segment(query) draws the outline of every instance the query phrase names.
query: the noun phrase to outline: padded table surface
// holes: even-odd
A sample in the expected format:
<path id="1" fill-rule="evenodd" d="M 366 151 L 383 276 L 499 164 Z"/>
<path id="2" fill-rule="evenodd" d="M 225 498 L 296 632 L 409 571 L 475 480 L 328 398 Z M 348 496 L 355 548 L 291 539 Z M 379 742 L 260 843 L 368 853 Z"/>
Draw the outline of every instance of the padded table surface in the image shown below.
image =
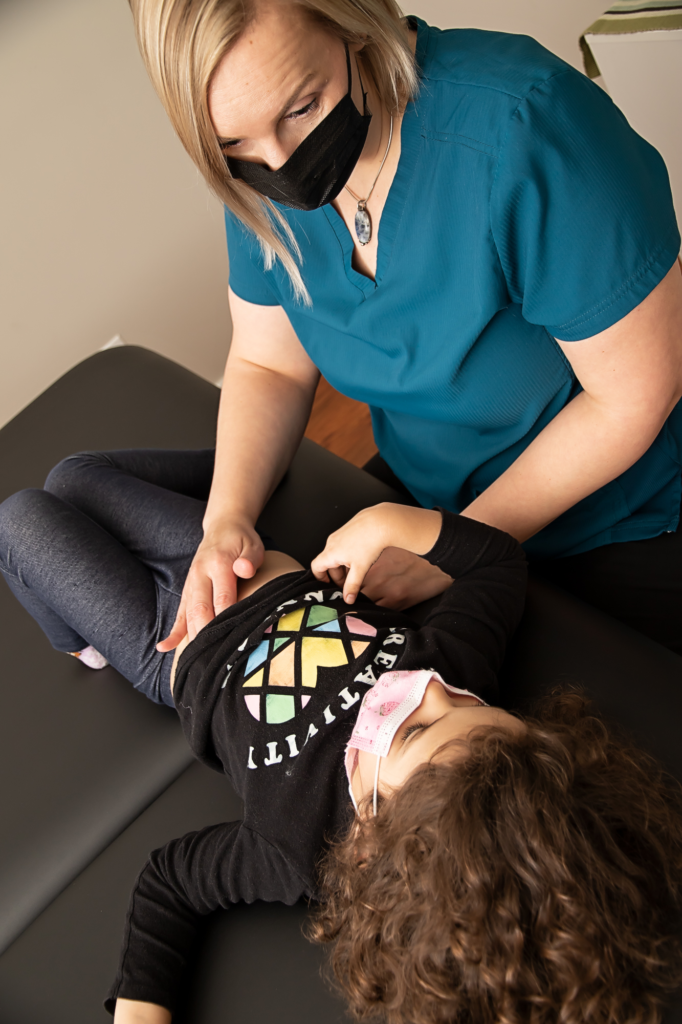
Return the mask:
<path id="1" fill-rule="evenodd" d="M 85 1024 L 109 1019 L 100 1004 L 114 972 L 128 893 L 148 851 L 176 834 L 240 814 L 238 801 L 223 778 L 191 762 L 172 710 L 149 704 L 110 668 L 96 674 L 52 650 L 40 631 L 2 586 L 0 604 L 5 669 L 0 684 L 4 708 L 0 753 L 3 817 L 0 857 L 0 934 L 9 947 L 0 959 L 0 1021 L 4 1024 Z M 202 447 L 212 445 L 218 390 L 174 364 L 142 349 L 123 348 L 101 353 L 75 368 L 0 432 L 1 498 L 24 486 L 40 486 L 51 465 L 74 450 L 123 447 Z M 617 720 L 682 779 L 682 751 L 677 737 L 682 714 L 682 659 L 562 592 L 532 580 L 525 618 L 511 647 L 502 678 L 504 704 L 517 708 L 559 683 L 583 684 L 609 718 Z M 187 1005 L 176 1024 L 332 1023 L 343 1018 L 341 1006 L 319 980 L 321 953 L 301 937 L 305 908 L 254 904 L 211 916 L 187 991 Z M 327 534 L 363 506 L 396 497 L 389 487 L 306 441 L 262 517 L 262 526 L 304 563 L 320 549 Z M 666 1013 L 665 1024 L 682 1024 L 680 1004 Z"/>

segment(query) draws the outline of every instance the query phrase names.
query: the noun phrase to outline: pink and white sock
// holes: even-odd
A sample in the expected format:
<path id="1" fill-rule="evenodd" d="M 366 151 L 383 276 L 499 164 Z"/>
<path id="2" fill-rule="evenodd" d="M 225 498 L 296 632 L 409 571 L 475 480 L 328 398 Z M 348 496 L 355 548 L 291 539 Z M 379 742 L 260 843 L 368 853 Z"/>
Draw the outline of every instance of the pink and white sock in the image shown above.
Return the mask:
<path id="1" fill-rule="evenodd" d="M 70 652 L 72 656 L 77 658 L 86 665 L 93 669 L 101 669 L 105 667 L 109 664 L 105 657 L 98 652 L 93 646 L 89 646 L 78 652 Z"/>

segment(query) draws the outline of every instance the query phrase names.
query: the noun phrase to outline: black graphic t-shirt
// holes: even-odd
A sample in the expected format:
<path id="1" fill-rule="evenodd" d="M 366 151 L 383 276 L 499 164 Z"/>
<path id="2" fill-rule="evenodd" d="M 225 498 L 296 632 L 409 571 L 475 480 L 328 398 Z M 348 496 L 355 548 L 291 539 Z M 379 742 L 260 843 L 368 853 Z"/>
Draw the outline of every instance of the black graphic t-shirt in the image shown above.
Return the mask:
<path id="1" fill-rule="evenodd" d="M 226 774 L 244 802 L 244 821 L 213 826 L 174 841 L 151 855 L 131 899 L 120 969 L 106 1005 L 112 1011 L 116 996 L 158 1003 L 173 1010 L 178 985 L 200 915 L 238 901 L 275 900 L 291 904 L 304 895 L 315 897 L 315 867 L 324 845 L 346 829 L 353 815 L 343 756 L 364 694 L 386 670 L 432 669 L 448 683 L 475 693 L 489 704 L 497 703 L 497 675 L 508 639 L 521 618 L 527 570 L 522 549 L 508 534 L 445 511 L 439 539 L 425 558 L 455 578 L 420 628 L 406 614 L 379 608 L 361 594 L 353 607 L 345 604 L 340 588 L 320 584 L 308 570 L 279 577 L 216 618 L 182 653 L 176 673 L 174 699 L 188 741 L 199 760 Z"/>

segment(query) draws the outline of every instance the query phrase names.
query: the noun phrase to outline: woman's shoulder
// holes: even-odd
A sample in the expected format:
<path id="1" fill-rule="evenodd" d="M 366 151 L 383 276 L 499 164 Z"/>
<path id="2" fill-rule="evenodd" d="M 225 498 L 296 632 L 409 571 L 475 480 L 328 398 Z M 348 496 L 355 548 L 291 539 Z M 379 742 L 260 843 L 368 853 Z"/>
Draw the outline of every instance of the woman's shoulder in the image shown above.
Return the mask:
<path id="1" fill-rule="evenodd" d="M 433 94 L 441 84 L 445 93 L 450 85 L 459 95 L 464 90 L 472 94 L 479 92 L 486 102 L 494 101 L 496 95 L 502 106 L 512 100 L 515 106 L 534 89 L 558 75 L 585 77 L 577 70 L 547 49 L 530 36 L 469 28 L 442 29 L 419 22 L 420 64 L 424 92 Z"/>
<path id="2" fill-rule="evenodd" d="M 495 158 L 509 139 L 510 124 L 533 124 L 533 130 L 526 141 L 536 151 L 539 143 L 551 133 L 556 114 L 580 134 L 585 123 L 597 117 L 608 128 L 618 114 L 609 97 L 583 74 L 528 36 L 474 29 L 438 29 L 419 22 L 418 57 L 421 73 L 421 88 L 414 102 L 425 138 L 471 146 Z"/>

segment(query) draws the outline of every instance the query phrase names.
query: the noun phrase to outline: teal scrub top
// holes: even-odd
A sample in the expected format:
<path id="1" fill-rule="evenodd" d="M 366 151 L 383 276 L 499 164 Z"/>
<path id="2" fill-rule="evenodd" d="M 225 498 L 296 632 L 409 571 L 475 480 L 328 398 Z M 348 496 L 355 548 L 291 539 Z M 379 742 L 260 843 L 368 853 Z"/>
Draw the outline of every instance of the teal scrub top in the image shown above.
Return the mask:
<path id="1" fill-rule="evenodd" d="M 302 250 L 302 273 L 313 306 L 297 301 L 280 262 L 266 271 L 257 240 L 228 210 L 226 220 L 232 290 L 250 303 L 283 306 L 306 352 L 330 383 L 341 392 L 370 405 L 376 442 L 384 459 L 422 505 L 461 511 L 498 477 L 581 388 L 556 341 L 579 341 L 611 327 L 641 302 L 670 270 L 681 247 L 665 165 L 659 154 L 630 128 L 623 115 L 599 87 L 528 37 L 468 29 L 443 31 L 411 18 L 418 31 L 416 55 L 421 87 L 402 118 L 400 161 L 380 221 L 375 282 L 352 269 L 353 238 L 331 204 L 308 213 L 281 207 Z M 562 557 L 612 542 L 643 539 L 676 528 L 681 508 L 682 404 L 677 406 L 648 452 L 625 473 L 564 513 L 524 545 L 532 557 Z"/>

